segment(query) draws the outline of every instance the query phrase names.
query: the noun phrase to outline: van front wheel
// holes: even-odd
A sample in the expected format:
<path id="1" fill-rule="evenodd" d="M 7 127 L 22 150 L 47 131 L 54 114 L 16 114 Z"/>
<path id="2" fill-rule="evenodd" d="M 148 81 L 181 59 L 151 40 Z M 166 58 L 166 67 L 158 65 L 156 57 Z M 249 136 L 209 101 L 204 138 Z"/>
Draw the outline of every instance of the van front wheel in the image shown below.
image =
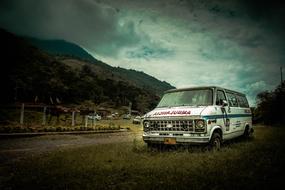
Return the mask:
<path id="1" fill-rule="evenodd" d="M 212 136 L 211 140 L 210 141 L 210 150 L 217 151 L 219 151 L 221 147 L 221 137 L 219 133 L 215 132 Z"/>

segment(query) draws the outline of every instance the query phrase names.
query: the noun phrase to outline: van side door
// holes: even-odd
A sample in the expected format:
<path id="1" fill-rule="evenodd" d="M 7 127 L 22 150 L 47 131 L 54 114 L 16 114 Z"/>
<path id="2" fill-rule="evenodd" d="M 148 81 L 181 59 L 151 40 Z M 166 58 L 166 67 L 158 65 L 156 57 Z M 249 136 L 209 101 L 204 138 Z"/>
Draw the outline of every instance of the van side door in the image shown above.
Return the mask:
<path id="1" fill-rule="evenodd" d="M 241 123 L 239 115 L 241 110 L 239 109 L 238 105 L 238 101 L 236 96 L 235 93 L 228 91 L 226 91 L 226 95 L 228 99 L 229 106 L 228 115 L 230 122 L 230 128 L 231 138 L 239 136 L 240 129 L 241 125 Z"/>
<path id="2" fill-rule="evenodd" d="M 222 128 L 223 134 L 223 138 L 226 139 L 230 138 L 229 134 L 230 132 L 229 120 L 228 115 L 229 105 L 224 106 L 223 103 L 225 101 L 227 101 L 226 96 L 224 90 L 220 89 L 217 89 L 216 94 L 216 101 L 215 103 L 217 107 L 217 125 L 221 126 Z"/>

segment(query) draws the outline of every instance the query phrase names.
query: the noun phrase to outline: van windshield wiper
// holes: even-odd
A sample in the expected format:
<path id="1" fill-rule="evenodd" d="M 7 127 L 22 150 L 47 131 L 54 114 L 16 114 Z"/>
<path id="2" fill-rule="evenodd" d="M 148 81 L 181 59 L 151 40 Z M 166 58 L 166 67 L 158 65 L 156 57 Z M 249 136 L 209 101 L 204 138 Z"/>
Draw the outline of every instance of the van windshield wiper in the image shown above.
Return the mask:
<path id="1" fill-rule="evenodd" d="M 165 107 L 170 108 L 173 106 L 157 106 L 157 108 L 167 108 Z"/>
<path id="2" fill-rule="evenodd" d="M 198 105 L 186 104 L 181 104 L 181 106 L 187 106 L 196 107 Z"/>

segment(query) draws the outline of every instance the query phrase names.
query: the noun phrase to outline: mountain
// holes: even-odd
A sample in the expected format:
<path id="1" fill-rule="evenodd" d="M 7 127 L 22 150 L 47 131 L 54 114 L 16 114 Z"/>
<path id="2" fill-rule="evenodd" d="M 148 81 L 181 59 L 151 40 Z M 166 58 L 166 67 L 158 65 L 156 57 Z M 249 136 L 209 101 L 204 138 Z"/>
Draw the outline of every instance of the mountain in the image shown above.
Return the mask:
<path id="1" fill-rule="evenodd" d="M 79 46 L 73 43 L 68 42 L 63 40 L 44 40 L 32 38 L 24 38 L 35 46 L 49 53 L 49 54 L 58 56 L 60 60 L 67 64 L 72 65 L 72 63 L 75 68 L 74 62 L 78 64 L 79 61 L 84 62 L 89 62 L 95 64 L 96 70 L 100 70 L 100 72 L 97 72 L 97 76 L 103 74 L 102 78 L 112 78 L 118 80 L 124 81 L 135 85 L 141 88 L 145 88 L 160 96 L 162 95 L 164 91 L 175 88 L 165 81 L 161 81 L 143 72 L 135 71 L 137 70 L 128 69 L 117 67 L 113 67 L 103 62 L 98 60 L 89 54 L 89 53 Z"/>
<path id="2" fill-rule="evenodd" d="M 127 78 L 130 80 L 132 80 L 134 83 L 142 88 L 146 88 L 155 93 L 158 95 L 162 95 L 164 91 L 175 88 L 168 83 L 164 81 L 161 81 L 151 76 L 144 73 L 145 72 L 141 72 L 134 70 L 130 69 L 126 69 L 118 67 L 112 71 L 122 77 Z"/>
<path id="3" fill-rule="evenodd" d="M 94 59 L 91 55 L 82 48 L 79 46 L 73 43 L 68 42 L 63 40 L 45 40 L 34 38 L 29 37 L 25 37 L 27 41 L 33 45 L 48 52 L 49 53 L 55 55 L 59 54 L 62 55 L 68 55 L 72 56 L 72 55 L 79 58 L 84 59 L 91 61 L 95 60 Z"/>
<path id="4" fill-rule="evenodd" d="M 65 104 L 80 104 L 85 101 L 91 101 L 97 104 L 109 105 L 115 107 L 128 105 L 131 101 L 134 109 L 144 112 L 151 109 L 157 104 L 159 97 L 154 91 L 142 86 L 146 84 L 137 85 L 137 82 L 124 76 L 123 71 L 127 73 L 128 77 L 135 77 L 135 75 L 130 76 L 127 69 L 115 68 L 97 60 L 90 61 L 85 59 L 74 56 L 66 55 L 55 55 L 47 52 L 32 45 L 29 40 L 20 37 L 0 29 L 1 50 L 0 55 L 2 60 L 0 66 L 0 75 L 1 95 L 0 104 L 7 104 L 17 102 L 32 102 L 37 97 L 38 101 L 42 103 L 51 103 L 50 99 L 58 99 Z M 145 80 L 150 80 L 148 84 L 158 80 L 149 76 Z M 141 73 L 139 72 L 130 70 L 130 73 Z M 147 75 L 142 73 L 137 78 Z"/>

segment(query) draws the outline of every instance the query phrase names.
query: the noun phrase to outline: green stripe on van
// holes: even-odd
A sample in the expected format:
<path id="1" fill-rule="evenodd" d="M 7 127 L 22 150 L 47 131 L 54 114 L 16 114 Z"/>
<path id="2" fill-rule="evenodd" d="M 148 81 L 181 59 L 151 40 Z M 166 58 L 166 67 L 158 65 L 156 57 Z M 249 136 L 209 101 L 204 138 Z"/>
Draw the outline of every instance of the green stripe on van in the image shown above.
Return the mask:
<path id="1" fill-rule="evenodd" d="M 205 119 L 215 119 L 226 118 L 230 118 L 245 117 L 250 117 L 253 115 L 249 114 L 227 114 L 227 115 L 225 114 L 223 115 L 211 115 L 201 116 Z"/>

